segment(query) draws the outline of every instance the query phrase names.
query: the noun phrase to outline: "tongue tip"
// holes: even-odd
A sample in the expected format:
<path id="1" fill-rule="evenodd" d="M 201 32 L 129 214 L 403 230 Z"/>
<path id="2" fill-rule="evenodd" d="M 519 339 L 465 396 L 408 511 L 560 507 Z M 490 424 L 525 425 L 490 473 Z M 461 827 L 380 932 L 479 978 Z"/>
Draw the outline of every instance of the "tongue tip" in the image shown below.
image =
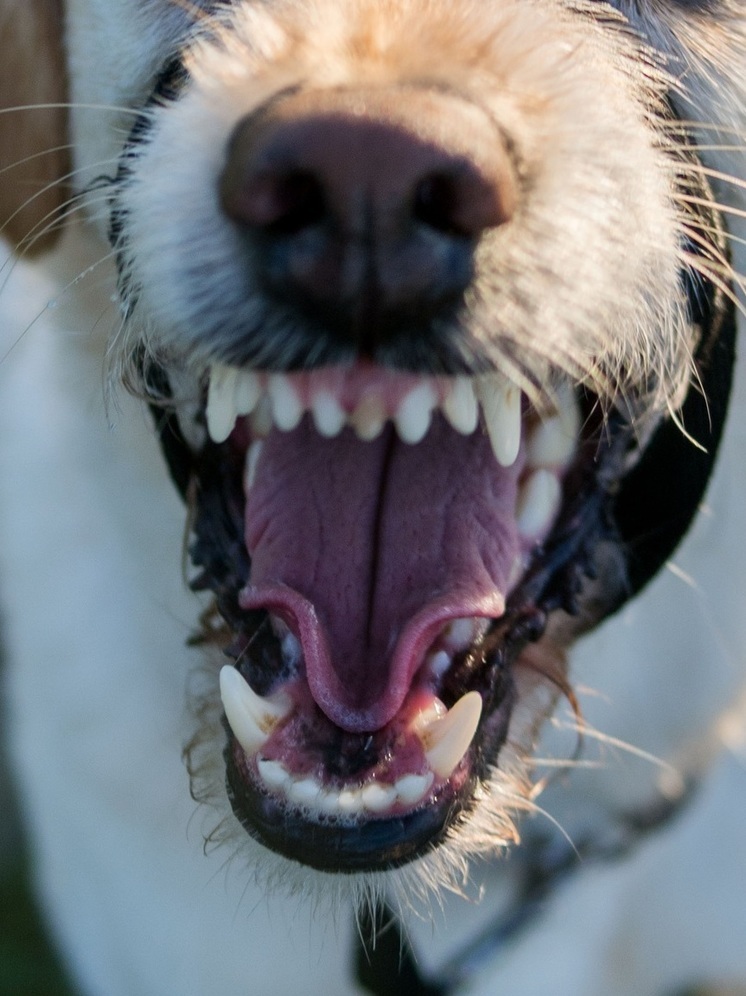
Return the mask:
<path id="1" fill-rule="evenodd" d="M 377 666 L 370 659 L 358 661 L 345 669 L 330 651 L 327 635 L 314 606 L 305 596 L 281 582 L 247 586 L 241 593 L 240 604 L 244 610 L 262 609 L 279 617 L 297 637 L 302 647 L 307 681 L 314 700 L 330 721 L 345 731 L 354 733 L 375 732 L 388 724 L 400 710 L 429 649 L 446 626 L 456 618 L 497 618 L 504 613 L 504 596 L 495 590 L 480 596 L 471 593 L 468 597 L 444 596 L 423 607 L 410 621 L 400 635 L 389 661 Z M 371 682 L 371 674 L 379 680 Z"/>

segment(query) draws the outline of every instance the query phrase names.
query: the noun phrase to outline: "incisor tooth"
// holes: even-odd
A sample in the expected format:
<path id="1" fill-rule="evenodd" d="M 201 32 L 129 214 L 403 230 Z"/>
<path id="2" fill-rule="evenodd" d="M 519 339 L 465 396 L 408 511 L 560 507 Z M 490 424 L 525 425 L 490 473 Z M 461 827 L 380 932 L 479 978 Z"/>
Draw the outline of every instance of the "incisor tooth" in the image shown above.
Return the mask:
<path id="1" fill-rule="evenodd" d="M 339 811 L 344 815 L 354 815 L 361 812 L 364 806 L 363 802 L 362 793 L 360 788 L 345 788 L 340 791 L 337 802 L 338 802 Z"/>
<path id="2" fill-rule="evenodd" d="M 437 395 L 432 385 L 427 382 L 423 381 L 407 394 L 400 403 L 394 419 L 398 434 L 403 441 L 409 444 L 415 444 L 421 441 L 427 433 L 430 425 L 432 410 L 437 402 Z"/>
<path id="3" fill-rule="evenodd" d="M 521 393 L 519 388 L 501 375 L 493 375 L 480 378 L 476 389 L 483 409 L 485 423 L 495 457 L 501 466 L 510 467 L 515 462 L 520 448 L 521 428 Z"/>
<path id="4" fill-rule="evenodd" d="M 412 774 L 403 776 L 396 782 L 394 786 L 398 800 L 406 805 L 412 805 L 422 799 L 432 784 L 434 779 L 434 775 L 432 771 L 422 775 Z"/>
<path id="5" fill-rule="evenodd" d="M 290 431 L 298 426 L 303 414 L 303 408 L 300 398 L 287 377 L 282 374 L 273 374 L 269 379 L 267 388 L 272 404 L 272 413 L 274 422 L 281 431 Z"/>
<path id="6" fill-rule="evenodd" d="M 290 800 L 300 805 L 313 805 L 321 794 L 321 785 L 314 779 L 310 777 L 298 780 L 291 780 L 286 787 L 286 794 Z"/>
<path id="7" fill-rule="evenodd" d="M 222 443 L 228 438 L 234 426 L 237 415 L 235 403 L 236 384 L 239 373 L 237 369 L 220 364 L 216 364 L 211 368 L 206 413 L 208 432 L 212 440 L 217 443 Z"/>
<path id="8" fill-rule="evenodd" d="M 363 396 L 355 410 L 349 418 L 349 423 L 362 441 L 372 441 L 381 433 L 386 417 L 385 411 L 382 400 L 373 394 Z"/>
<path id="9" fill-rule="evenodd" d="M 442 404 L 443 412 L 454 429 L 464 435 L 469 435 L 475 431 L 478 421 L 478 405 L 471 378 L 462 376 L 454 378 L 450 389 Z"/>
<path id="10" fill-rule="evenodd" d="M 291 775 L 280 762 L 270 759 L 263 759 L 259 758 L 257 762 L 257 767 L 260 775 L 265 783 L 271 788 L 281 788 L 288 784 L 291 780 Z"/>
<path id="11" fill-rule="evenodd" d="M 393 785 L 376 782 L 370 782 L 363 787 L 361 793 L 363 804 L 365 809 L 371 812 L 382 812 L 390 808 L 396 799 L 396 791 Z"/>
<path id="12" fill-rule="evenodd" d="M 330 393 L 324 391 L 318 393 L 314 398 L 312 404 L 312 416 L 317 431 L 322 435 L 329 438 L 337 436 L 345 425 L 346 414 L 336 398 Z"/>
<path id="13" fill-rule="evenodd" d="M 258 403 L 262 393 L 261 382 L 258 375 L 250 371 L 241 371 L 238 375 L 235 387 L 235 402 L 237 414 L 243 416 L 250 414 Z"/>
<path id="14" fill-rule="evenodd" d="M 435 773 L 442 778 L 448 778 L 466 753 L 474 737 L 482 711 L 482 698 L 478 692 L 470 691 L 460 698 L 444 717 L 437 719 L 424 730 L 419 733 L 428 763 Z"/>
<path id="15" fill-rule="evenodd" d="M 270 699 L 257 695 L 235 668 L 227 664 L 220 670 L 220 692 L 224 710 L 230 727 L 239 743 L 248 754 L 252 754 L 262 746 L 277 723 L 289 713 L 291 706 L 289 699 L 284 695 L 274 696 Z"/>

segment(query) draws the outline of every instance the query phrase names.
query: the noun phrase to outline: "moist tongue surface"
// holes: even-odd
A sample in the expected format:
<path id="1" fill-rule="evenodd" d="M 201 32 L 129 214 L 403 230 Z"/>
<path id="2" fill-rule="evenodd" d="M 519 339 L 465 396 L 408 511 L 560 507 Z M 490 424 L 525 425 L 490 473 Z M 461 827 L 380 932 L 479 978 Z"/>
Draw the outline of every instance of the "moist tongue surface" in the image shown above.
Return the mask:
<path id="1" fill-rule="evenodd" d="M 308 681 L 317 702 L 333 722 L 349 730 L 373 730 L 386 724 L 398 710 L 426 650 L 448 618 L 499 615 L 518 544 L 515 522 L 516 492 L 522 457 L 508 470 L 497 465 L 485 433 L 480 428 L 468 438 L 458 434 L 438 415 L 424 441 L 414 446 L 401 442 L 389 423 L 375 442 L 361 442 L 349 428 L 332 440 L 319 436 L 307 415 L 296 430 L 286 434 L 274 429 L 265 441 L 246 509 L 246 542 L 252 561 L 250 584 L 243 599 L 247 607 L 264 607 L 283 616 L 302 641 Z"/>

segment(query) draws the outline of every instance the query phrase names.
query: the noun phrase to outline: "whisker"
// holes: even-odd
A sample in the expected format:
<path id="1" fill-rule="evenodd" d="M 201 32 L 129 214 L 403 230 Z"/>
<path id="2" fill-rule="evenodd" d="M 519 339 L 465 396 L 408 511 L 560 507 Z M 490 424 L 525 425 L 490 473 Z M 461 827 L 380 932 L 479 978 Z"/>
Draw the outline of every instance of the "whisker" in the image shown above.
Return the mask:
<path id="1" fill-rule="evenodd" d="M 74 147 L 71 143 L 66 143 L 61 145 L 50 147 L 38 152 L 29 155 L 6 165 L 0 168 L 0 176 L 5 173 L 32 162 L 57 153 L 70 150 Z"/>
<path id="2" fill-rule="evenodd" d="M 124 114 L 135 117 L 143 113 L 143 109 L 126 105 L 85 103 L 75 102 L 51 102 L 47 103 L 25 104 L 6 107 L 0 107 L 0 115 L 23 113 L 38 110 L 62 109 L 67 110 L 97 110 L 102 112 Z"/>
<path id="3" fill-rule="evenodd" d="M 746 189 L 746 181 L 731 174 L 727 173 L 711 168 L 700 162 L 687 164 L 687 172 L 694 174 L 703 175 L 742 189 Z"/>
<path id="4" fill-rule="evenodd" d="M 78 202 L 82 205 L 86 198 L 92 190 L 99 189 L 105 183 L 112 186 L 115 182 L 113 177 L 100 177 L 81 190 L 72 194 L 67 202 L 46 215 L 29 231 L 19 247 L 19 252 L 28 253 L 35 243 L 50 229 L 46 226 L 41 233 L 38 228 L 44 225 L 50 218 L 59 215 L 62 221 L 65 216 L 64 211 L 73 202 Z M 29 197 L 8 217 L 0 228 L 0 234 L 21 213 L 38 199 L 57 186 L 63 186 L 77 176 L 92 169 L 98 169 L 116 163 L 116 159 L 107 159 L 87 166 L 72 170 L 37 190 Z"/>
<path id="5" fill-rule="evenodd" d="M 550 723 L 557 729 L 563 731 L 580 733 L 604 746 L 616 749 L 630 756 L 646 762 L 673 778 L 680 779 L 680 774 L 674 765 L 652 753 L 614 736 L 606 734 L 584 722 L 581 724 L 555 716 L 550 719 Z"/>
<path id="6" fill-rule="evenodd" d="M 679 192 L 676 196 L 678 200 L 687 203 L 714 210 L 740 218 L 746 219 L 746 210 L 736 208 L 730 205 L 717 202 L 710 199 L 701 197 L 683 192 Z"/>
<path id="7" fill-rule="evenodd" d="M 170 4 L 183 10 L 197 21 L 210 19 L 211 15 L 191 0 L 169 0 Z"/>

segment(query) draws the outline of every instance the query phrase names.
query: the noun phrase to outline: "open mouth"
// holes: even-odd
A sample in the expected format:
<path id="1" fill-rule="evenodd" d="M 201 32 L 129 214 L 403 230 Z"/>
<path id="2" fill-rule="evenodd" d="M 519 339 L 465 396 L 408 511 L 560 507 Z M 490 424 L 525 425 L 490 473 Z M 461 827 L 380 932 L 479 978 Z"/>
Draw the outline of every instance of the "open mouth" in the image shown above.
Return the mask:
<path id="1" fill-rule="evenodd" d="M 633 438 L 621 421 L 611 433 L 593 398 L 560 383 L 552 393 L 554 409 L 542 418 L 517 387 L 499 373 L 478 378 L 427 378 L 362 365 L 286 375 L 261 373 L 216 365 L 210 371 L 205 410 L 209 439 L 198 458 L 194 558 L 202 572 L 195 585 L 212 589 L 233 635 L 220 683 L 228 735 L 226 754 L 229 790 L 235 811 L 250 833 L 280 852 L 317 867 L 352 871 L 406 862 L 438 841 L 471 805 L 476 784 L 487 775 L 507 735 L 514 697 L 514 664 L 527 642 L 539 639 L 552 610 L 576 611 L 576 598 L 598 541 L 610 535 L 608 503 Z"/>
<path id="2" fill-rule="evenodd" d="M 368 362 L 283 375 L 215 364 L 205 375 L 195 423 L 204 425 L 204 443 L 188 445 L 172 408 L 157 408 L 161 439 L 173 476 L 192 505 L 192 561 L 199 570 L 192 587 L 211 591 L 229 636 L 221 644 L 230 661 L 219 676 L 227 738 L 225 753 L 227 786 L 234 812 L 249 834 L 280 854 L 326 871 L 380 870 L 410 861 L 438 844 L 470 812 L 505 743 L 517 694 L 516 676 L 526 647 L 544 637 L 553 620 L 565 619 L 558 649 L 622 604 L 660 568 L 690 524 L 712 468 L 727 405 L 735 323 L 732 302 L 721 288 L 693 286 L 690 295 L 698 386 L 688 392 L 680 419 L 705 448 L 696 449 L 673 418 L 634 416 L 613 406 L 604 413 L 597 397 L 559 377 L 544 394 L 542 413 L 501 373 L 470 377 L 429 377 L 389 370 Z M 154 394 L 170 393 L 166 369 L 146 366 L 144 377 Z"/>

